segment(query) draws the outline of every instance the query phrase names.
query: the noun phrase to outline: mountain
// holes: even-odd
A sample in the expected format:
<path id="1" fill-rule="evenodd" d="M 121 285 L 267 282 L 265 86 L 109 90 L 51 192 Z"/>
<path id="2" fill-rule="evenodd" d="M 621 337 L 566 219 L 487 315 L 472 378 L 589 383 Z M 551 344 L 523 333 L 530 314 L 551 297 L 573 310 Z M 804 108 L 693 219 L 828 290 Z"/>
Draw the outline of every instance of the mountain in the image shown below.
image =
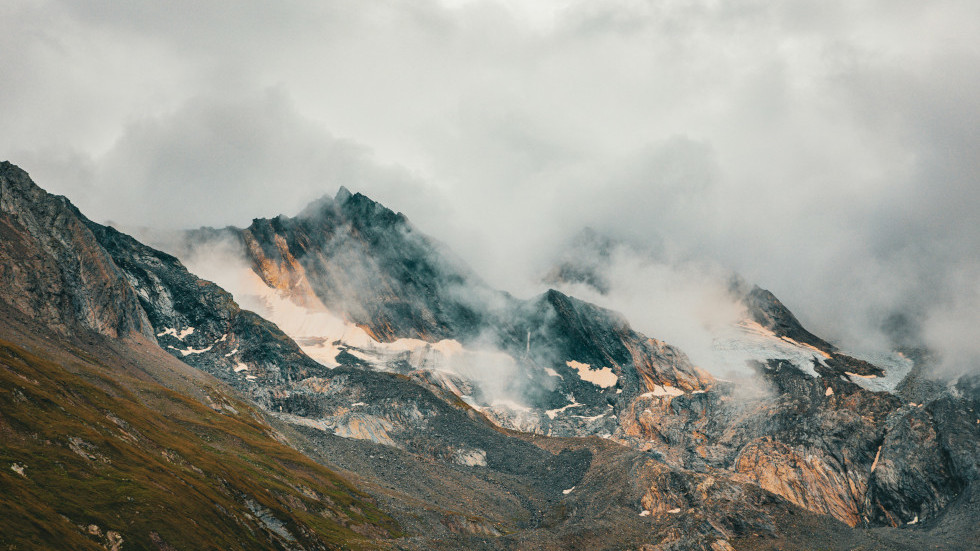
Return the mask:
<path id="1" fill-rule="evenodd" d="M 443 388 L 469 401 L 501 426 L 544 434 L 568 436 L 600 435 L 646 451 L 679 468 L 733 472 L 809 510 L 833 516 L 851 525 L 882 524 L 899 525 L 935 515 L 961 494 L 964 481 L 974 479 L 975 463 L 930 469 L 916 496 L 894 486 L 888 499 L 877 499 L 885 465 L 906 461 L 887 456 L 889 427 L 916 412 L 894 392 L 913 362 L 899 357 L 884 367 L 848 355 L 807 330 L 773 294 L 755 286 L 733 285 L 732 292 L 747 312 L 734 340 L 720 342 L 751 362 L 769 393 L 747 400 L 732 387 L 695 368 L 680 350 L 635 332 L 622 316 L 552 290 L 539 297 L 521 301 L 489 287 L 438 244 L 418 232 L 405 217 L 361 195 L 342 190 L 335 198 L 319 200 L 298 216 L 255 221 L 246 229 L 203 230 L 188 234 L 184 247 L 190 249 L 217 236 L 236 243 L 245 268 L 261 276 L 267 293 L 317 312 L 327 312 L 349 324 L 319 336 L 340 351 L 335 361 L 350 357 L 363 368 L 452 378 Z M 450 360 L 436 357 L 449 339 L 460 348 L 488 346 L 518 367 L 503 372 L 532 380 L 516 405 L 474 400 L 474 389 L 486 384 L 478 374 L 460 374 Z M 581 267 L 569 261 L 551 273 L 553 282 L 570 276 L 608 283 L 601 271 L 614 243 L 594 233 L 582 246 L 603 248 L 596 254 L 571 255 L 592 262 Z M 307 325 L 298 340 L 316 341 L 316 330 Z M 943 422 L 930 418 L 936 432 L 957 432 Z M 352 337 L 351 324 L 378 340 Z M 961 417 L 970 418 L 970 401 L 959 403 Z M 408 347 L 430 351 L 428 355 L 409 352 Z M 920 453 L 941 455 L 940 446 Z M 346 296 L 359 296 L 350 309 Z"/>
<path id="2" fill-rule="evenodd" d="M 336 197 L 317 200 L 297 216 L 255 220 L 248 228 L 204 229 L 189 233 L 180 248 L 187 257 L 224 241 L 233 251 L 229 264 L 260 279 L 252 288 L 239 290 L 238 296 L 254 295 L 253 308 L 291 331 L 306 352 L 326 365 L 375 365 L 386 371 L 408 374 L 425 363 L 433 373 L 455 375 L 442 386 L 511 428 L 568 436 L 613 432 L 618 409 L 637 396 L 649 393 L 704 390 L 714 384 L 711 377 L 692 366 L 681 350 L 633 331 L 624 317 L 553 290 L 525 301 L 491 288 L 443 246 L 419 232 L 405 217 L 366 197 L 341 189 Z M 217 274 L 230 285 L 242 275 Z"/>
<path id="3" fill-rule="evenodd" d="M 274 549 L 367 548 L 404 549 L 923 549 L 970 549 L 977 539 L 978 382 L 964 378 L 952 389 L 895 383 L 892 366 L 837 364 L 840 351 L 813 335 L 772 295 L 756 290 L 758 316 L 735 329 L 764 391 L 753 394 L 698 369 L 680 349 L 635 331 L 624 316 L 554 289 L 524 300 L 493 289 L 437 242 L 423 235 L 402 215 L 346 189 L 311 205 L 298 216 L 254 221 L 250 227 L 188 231 L 170 255 L 86 218 L 65 199 L 42 192 L 21 169 L 4 162 L 0 167 L 0 272 L 9 284 L 0 288 L 0 423 L 4 517 L 0 543 L 9 547 L 139 549 L 239 548 Z"/>
<path id="4" fill-rule="evenodd" d="M 5 283 L 0 291 L 0 417 L 3 509 L 0 543 L 6 548 L 145 549 L 233 548 L 237 549 L 371 547 L 370 541 L 397 535 L 397 524 L 368 497 L 339 476 L 278 441 L 276 433 L 257 410 L 220 382 L 174 359 L 157 346 L 153 321 L 139 300 L 149 289 L 133 284 L 90 229 L 91 224 L 66 199 L 44 193 L 19 169 L 7 163 L 0 164 L 0 264 Z"/>
<path id="5" fill-rule="evenodd" d="M 553 436 L 600 436 L 645 452 L 671 468 L 734 477 L 780 496 L 807 510 L 832 516 L 852 526 L 903 525 L 941 517 L 950 503 L 960 507 L 976 481 L 976 452 L 975 401 L 969 392 L 945 392 L 933 402 L 913 404 L 896 389 L 913 367 L 910 359 L 898 356 L 881 366 L 848 355 L 812 333 L 771 293 L 755 286 L 732 285 L 733 299 L 743 303 L 747 316 L 735 329 L 735 336 L 717 343 L 721 352 L 749 362 L 765 391 L 752 397 L 696 368 L 680 350 L 634 331 L 622 316 L 554 290 L 524 301 L 490 288 L 437 243 L 418 232 L 405 217 L 365 197 L 342 189 L 336 197 L 320 199 L 298 216 L 255 220 L 249 228 L 204 229 L 187 234 L 181 248 L 192 258 L 194 249 L 219 240 L 230 243 L 237 269 L 258 275 L 261 284 L 249 290 L 265 304 L 281 304 L 263 311 L 271 319 L 330 317 L 332 324 L 300 323 L 292 335 L 318 360 L 372 371 L 401 373 L 430 382 L 467 403 L 502 427 Z M 600 270 L 613 242 L 594 235 L 584 246 L 598 246 L 607 252 L 582 256 L 599 261 L 581 267 L 569 262 L 551 273 L 556 283 L 564 274 L 609 283 Z M 907 424 L 934 435 L 890 447 L 895 431 Z M 497 376 L 512 383 L 500 397 L 493 387 Z M 944 460 L 955 440 L 957 461 Z M 284 315 L 283 300 L 298 309 Z M 459 369 L 460 357 L 471 369 Z"/>

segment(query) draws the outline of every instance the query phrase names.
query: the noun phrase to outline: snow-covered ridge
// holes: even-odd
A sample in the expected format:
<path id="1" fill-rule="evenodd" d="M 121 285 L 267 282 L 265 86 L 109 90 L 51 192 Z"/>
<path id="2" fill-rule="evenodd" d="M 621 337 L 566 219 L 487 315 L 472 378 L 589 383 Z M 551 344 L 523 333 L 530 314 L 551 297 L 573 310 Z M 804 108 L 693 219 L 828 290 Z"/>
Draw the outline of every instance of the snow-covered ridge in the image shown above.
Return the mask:
<path id="1" fill-rule="evenodd" d="M 713 355 L 712 360 L 717 364 L 710 367 L 721 367 L 731 369 L 743 369 L 748 361 L 786 360 L 802 371 L 816 377 L 818 375 L 814 368 L 814 361 L 824 366 L 830 355 L 810 345 L 798 342 L 788 337 L 780 337 L 757 322 L 749 320 L 744 320 L 738 324 L 730 334 L 714 340 L 712 350 Z"/>
<path id="2" fill-rule="evenodd" d="M 857 358 L 871 363 L 881 368 L 884 372 L 882 376 L 868 375 L 862 375 L 846 372 L 848 379 L 852 382 L 870 391 L 894 391 L 901 382 L 912 369 L 914 362 L 899 352 L 889 354 L 851 355 Z"/>
<path id="3" fill-rule="evenodd" d="M 730 334 L 713 341 L 713 360 L 717 365 L 706 367 L 736 369 L 744 368 L 748 361 L 786 360 L 802 371 L 815 377 L 819 376 L 814 367 L 814 362 L 827 367 L 826 359 L 832 358 L 829 354 L 813 346 L 798 342 L 788 337 L 780 337 L 770 330 L 751 320 L 744 320 L 738 324 Z M 869 362 L 881 368 L 884 372 L 884 376 L 866 375 L 846 372 L 847 379 L 866 389 L 874 391 L 893 391 L 912 368 L 914 362 L 898 352 L 890 354 L 875 354 L 871 355 L 848 353 L 852 357 Z"/>

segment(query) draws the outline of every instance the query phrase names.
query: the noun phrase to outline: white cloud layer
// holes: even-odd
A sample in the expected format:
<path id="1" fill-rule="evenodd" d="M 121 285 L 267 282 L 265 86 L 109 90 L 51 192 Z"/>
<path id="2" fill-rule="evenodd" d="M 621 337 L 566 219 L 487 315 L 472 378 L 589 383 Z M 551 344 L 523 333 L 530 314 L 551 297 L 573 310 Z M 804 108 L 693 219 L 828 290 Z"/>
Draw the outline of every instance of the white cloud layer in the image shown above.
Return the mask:
<path id="1" fill-rule="evenodd" d="M 961 366 L 977 362 L 980 262 L 980 4 L 972 0 L 904 1 L 549 0 L 536 2 L 478 0 L 237 2 L 140 2 L 11 0 L 0 5 L 0 121 L 0 155 L 26 168 L 43 187 L 68 195 L 85 213 L 129 225 L 180 226 L 247 224 L 251 217 L 297 212 L 304 202 L 347 184 L 409 215 L 420 227 L 446 242 L 497 285 L 526 294 L 567 235 L 587 225 L 731 268 L 775 292 L 817 333 L 852 347 L 881 347 L 880 325 L 901 311 L 921 321 L 924 335 Z"/>

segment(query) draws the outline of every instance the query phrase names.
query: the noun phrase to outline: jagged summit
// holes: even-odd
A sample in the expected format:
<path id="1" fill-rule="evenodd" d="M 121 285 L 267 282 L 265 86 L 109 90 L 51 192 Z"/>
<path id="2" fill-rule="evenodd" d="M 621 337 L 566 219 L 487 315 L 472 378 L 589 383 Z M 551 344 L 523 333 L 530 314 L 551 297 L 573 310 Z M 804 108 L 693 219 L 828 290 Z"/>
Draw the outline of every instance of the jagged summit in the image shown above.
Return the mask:
<path id="1" fill-rule="evenodd" d="M 382 341 L 403 337 L 430 339 L 452 338 L 473 330 L 477 313 L 464 294 L 451 301 L 453 289 L 463 286 L 487 288 L 472 272 L 435 242 L 414 229 L 405 217 L 359 193 L 351 194 L 344 187 L 336 200 L 323 198 L 311 204 L 296 218 L 281 216 L 271 219 L 256 219 L 248 228 L 228 230 L 243 242 L 246 255 L 263 281 L 290 294 L 314 295 L 329 308 L 346 314 L 348 318 Z"/>
<path id="2" fill-rule="evenodd" d="M 340 186 L 335 196 L 334 200 L 338 203 L 344 203 L 354 195 L 352 194 L 346 186 Z"/>
<path id="3" fill-rule="evenodd" d="M 320 224 L 328 229 L 340 223 L 348 222 L 364 230 L 369 230 L 375 226 L 383 226 L 404 225 L 407 231 L 411 231 L 411 227 L 407 219 L 402 213 L 393 211 L 382 204 L 358 192 L 354 193 L 342 186 L 333 198 L 327 194 L 309 203 L 295 218 L 307 221 L 313 225 Z M 284 215 L 278 215 L 274 220 L 288 220 L 292 218 Z M 253 220 L 253 226 L 266 220 L 260 218 Z"/>
<path id="4" fill-rule="evenodd" d="M 742 297 L 743 303 L 747 306 L 749 313 L 754 321 L 771 330 L 780 336 L 786 336 L 798 342 L 811 345 L 828 353 L 836 352 L 838 348 L 806 330 L 791 311 L 769 291 L 753 285 L 751 290 Z"/>

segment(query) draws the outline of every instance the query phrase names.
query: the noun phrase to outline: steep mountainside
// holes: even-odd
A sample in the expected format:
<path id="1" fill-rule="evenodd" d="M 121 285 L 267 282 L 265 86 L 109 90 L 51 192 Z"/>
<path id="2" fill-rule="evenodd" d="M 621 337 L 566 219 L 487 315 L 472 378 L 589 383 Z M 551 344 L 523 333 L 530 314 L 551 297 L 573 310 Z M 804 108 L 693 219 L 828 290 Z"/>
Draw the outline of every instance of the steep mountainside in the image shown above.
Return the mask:
<path id="1" fill-rule="evenodd" d="M 64 197 L 49 195 L 34 184 L 26 173 L 8 163 L 0 163 L 0 251 L 0 279 L 5 283 L 0 290 L 0 297 L 27 314 L 65 333 L 78 328 L 86 328 L 110 336 L 122 336 L 134 331 L 151 338 L 152 326 L 141 308 L 131 286 L 127 285 L 119 269 L 93 239 L 80 214 Z"/>
<path id="2" fill-rule="evenodd" d="M 4 233 L 0 246 L 4 284 L 0 293 L 0 421 L 4 512 L 0 537 L 5 547 L 108 549 L 238 548 L 242 549 L 376 547 L 372 541 L 396 535 L 397 524 L 350 484 L 277 440 L 278 436 L 256 411 L 223 385 L 163 353 L 156 345 L 154 320 L 139 302 L 149 291 L 173 294 L 173 289 L 133 284 L 92 232 L 91 225 L 69 202 L 38 189 L 23 171 L 5 162 L 0 165 L 0 225 Z M 275 345 L 255 342 L 269 336 L 250 337 L 252 346 L 276 353 Z M 242 315 L 225 292 L 225 309 Z M 275 329 L 271 324 L 252 315 L 255 324 Z"/>

